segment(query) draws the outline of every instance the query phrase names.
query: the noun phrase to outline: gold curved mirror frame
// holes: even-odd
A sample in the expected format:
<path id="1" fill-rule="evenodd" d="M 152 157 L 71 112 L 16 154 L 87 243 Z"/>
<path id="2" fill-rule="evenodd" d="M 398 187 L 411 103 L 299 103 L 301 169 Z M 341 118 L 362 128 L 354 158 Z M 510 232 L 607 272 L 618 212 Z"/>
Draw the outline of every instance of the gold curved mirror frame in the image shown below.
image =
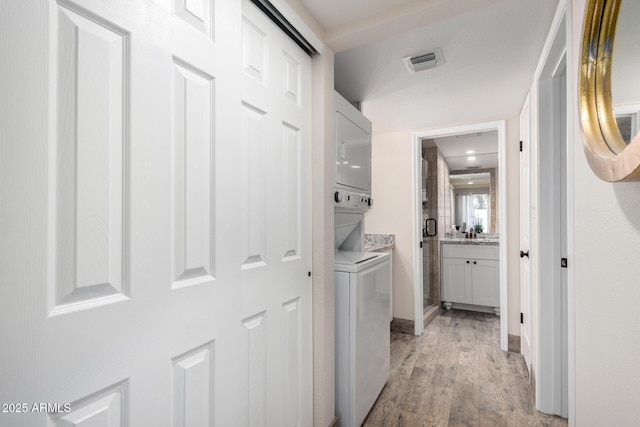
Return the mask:
<path id="1" fill-rule="evenodd" d="M 640 134 L 634 136 L 627 145 L 622 136 L 616 120 L 612 100 L 612 87 L 611 76 L 614 42 L 621 3 L 625 1 L 638 1 L 636 0 L 589 0 L 585 13 L 579 88 L 581 121 L 585 138 L 584 143 L 585 154 L 591 168 L 598 177 L 609 182 L 640 180 Z"/>

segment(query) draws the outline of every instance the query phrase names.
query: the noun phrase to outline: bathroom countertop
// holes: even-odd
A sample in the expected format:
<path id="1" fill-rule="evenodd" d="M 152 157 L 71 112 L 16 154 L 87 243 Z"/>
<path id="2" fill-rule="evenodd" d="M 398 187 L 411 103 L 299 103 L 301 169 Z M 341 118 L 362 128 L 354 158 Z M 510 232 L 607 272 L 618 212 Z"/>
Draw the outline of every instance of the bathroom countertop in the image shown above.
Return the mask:
<path id="1" fill-rule="evenodd" d="M 441 244 L 458 244 L 479 245 L 486 245 L 499 246 L 499 239 L 493 238 L 488 239 L 479 237 L 475 239 L 461 238 L 445 238 L 440 240 Z"/>
<path id="2" fill-rule="evenodd" d="M 384 251 L 388 249 L 393 249 L 395 246 L 395 235 L 391 234 L 365 234 L 365 252 L 379 252 Z"/>

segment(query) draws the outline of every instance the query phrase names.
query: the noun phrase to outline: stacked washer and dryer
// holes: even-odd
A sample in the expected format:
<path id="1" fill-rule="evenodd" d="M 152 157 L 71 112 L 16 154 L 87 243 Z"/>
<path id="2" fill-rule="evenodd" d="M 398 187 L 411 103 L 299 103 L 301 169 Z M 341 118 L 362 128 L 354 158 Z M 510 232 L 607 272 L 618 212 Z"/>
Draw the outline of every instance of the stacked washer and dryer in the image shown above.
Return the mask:
<path id="1" fill-rule="evenodd" d="M 356 427 L 362 424 L 389 377 L 390 363 L 390 330 L 389 326 L 390 286 L 390 264 L 389 253 L 365 253 L 364 234 L 364 214 L 372 206 L 371 189 L 371 123 L 354 107 L 336 92 L 335 96 L 336 114 L 336 183 L 334 195 L 335 235 L 335 317 L 336 339 L 336 411 L 340 427 Z"/>

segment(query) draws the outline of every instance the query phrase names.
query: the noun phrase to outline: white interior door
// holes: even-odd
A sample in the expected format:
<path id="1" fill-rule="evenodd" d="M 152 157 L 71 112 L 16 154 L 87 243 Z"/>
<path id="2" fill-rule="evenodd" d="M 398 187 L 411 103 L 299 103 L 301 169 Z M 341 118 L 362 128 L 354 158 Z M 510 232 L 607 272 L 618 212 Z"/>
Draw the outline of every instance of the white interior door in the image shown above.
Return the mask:
<path id="1" fill-rule="evenodd" d="M 244 0 L 242 10 L 242 121 L 240 135 L 242 167 L 239 193 L 242 210 L 240 237 L 241 242 L 243 353 L 243 366 L 241 380 L 244 424 L 254 426 L 312 425 L 311 366 L 312 348 L 311 307 L 310 182 L 310 160 L 311 62 L 309 57 L 252 4 Z"/>
<path id="2" fill-rule="evenodd" d="M 530 251 L 531 217 L 530 182 L 531 184 L 530 165 L 530 100 L 528 95 L 527 97 L 520 116 L 520 136 L 522 147 L 520 155 L 520 206 L 521 218 L 520 241 L 520 250 L 526 253 Z M 522 320 L 521 329 L 521 352 L 525 359 L 528 368 L 530 369 L 531 359 L 531 278 L 530 256 L 522 256 L 521 252 L 521 316 Z"/>
<path id="3" fill-rule="evenodd" d="M 560 129 L 560 188 L 560 244 L 562 257 L 567 259 L 568 251 L 568 243 L 567 184 L 568 179 L 567 172 L 567 103 L 566 68 L 559 79 L 559 94 L 560 102 L 559 115 Z M 561 368 L 560 407 L 560 415 L 565 418 L 568 418 L 568 310 L 568 279 L 567 268 L 561 268 L 561 295 L 560 299 L 561 339 L 560 363 Z"/>
<path id="4" fill-rule="evenodd" d="M 308 59 L 279 47 L 260 51 L 272 37 L 273 26 L 254 27 L 263 33 L 242 49 L 241 40 L 248 38 L 240 1 L 186 0 L 165 1 L 36 0 L 27 2 L 2 2 L 2 14 L 12 18 L 1 26 L 2 71 L 0 175 L 0 402 L 26 404 L 29 414 L 0 413 L 0 425 L 115 426 L 311 425 L 311 328 L 308 175 L 309 95 L 300 90 L 309 87 Z M 237 67 L 253 53 L 261 54 L 263 70 L 289 90 L 259 99 L 284 98 L 294 105 L 287 108 L 245 100 L 239 90 L 243 82 Z M 33 403 L 70 404 L 57 411 L 53 405 L 34 413 Z M 259 111 L 267 118 L 275 111 L 299 112 L 261 121 Z M 285 57 L 287 79 L 275 65 Z"/>
<path id="5" fill-rule="evenodd" d="M 226 146 L 233 134 L 221 124 L 238 123 L 233 110 L 224 107 L 239 102 L 239 96 L 229 88 L 237 78 L 225 64 L 235 57 L 233 16 L 240 17 L 240 8 L 214 7 L 214 1 L 162 3 L 149 0 L 110 2 L 87 0 L 10 2 L 8 26 L 1 37 L 11 43 L 3 89 L 14 87 L 9 98 L 3 100 L 3 111 L 19 112 L 3 130 L 1 160 L 1 301 L 0 402 L 69 403 L 68 412 L 48 409 L 39 413 L 0 415 L 1 425 L 104 426 L 196 426 L 233 425 L 238 415 L 233 409 L 239 395 L 235 385 L 240 372 L 239 271 L 234 255 L 238 223 L 230 210 L 235 194 L 224 184 L 233 178 L 232 158 Z"/>

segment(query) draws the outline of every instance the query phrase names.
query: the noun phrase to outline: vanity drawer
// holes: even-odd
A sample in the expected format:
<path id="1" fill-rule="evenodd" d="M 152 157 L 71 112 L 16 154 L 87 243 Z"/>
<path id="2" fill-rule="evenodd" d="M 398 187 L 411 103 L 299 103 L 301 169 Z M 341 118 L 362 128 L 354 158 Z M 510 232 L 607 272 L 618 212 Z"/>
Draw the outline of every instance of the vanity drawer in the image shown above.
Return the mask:
<path id="1" fill-rule="evenodd" d="M 453 258 L 477 259 L 498 260 L 499 258 L 499 246 L 466 245 L 462 244 L 442 244 L 442 257 Z"/>

